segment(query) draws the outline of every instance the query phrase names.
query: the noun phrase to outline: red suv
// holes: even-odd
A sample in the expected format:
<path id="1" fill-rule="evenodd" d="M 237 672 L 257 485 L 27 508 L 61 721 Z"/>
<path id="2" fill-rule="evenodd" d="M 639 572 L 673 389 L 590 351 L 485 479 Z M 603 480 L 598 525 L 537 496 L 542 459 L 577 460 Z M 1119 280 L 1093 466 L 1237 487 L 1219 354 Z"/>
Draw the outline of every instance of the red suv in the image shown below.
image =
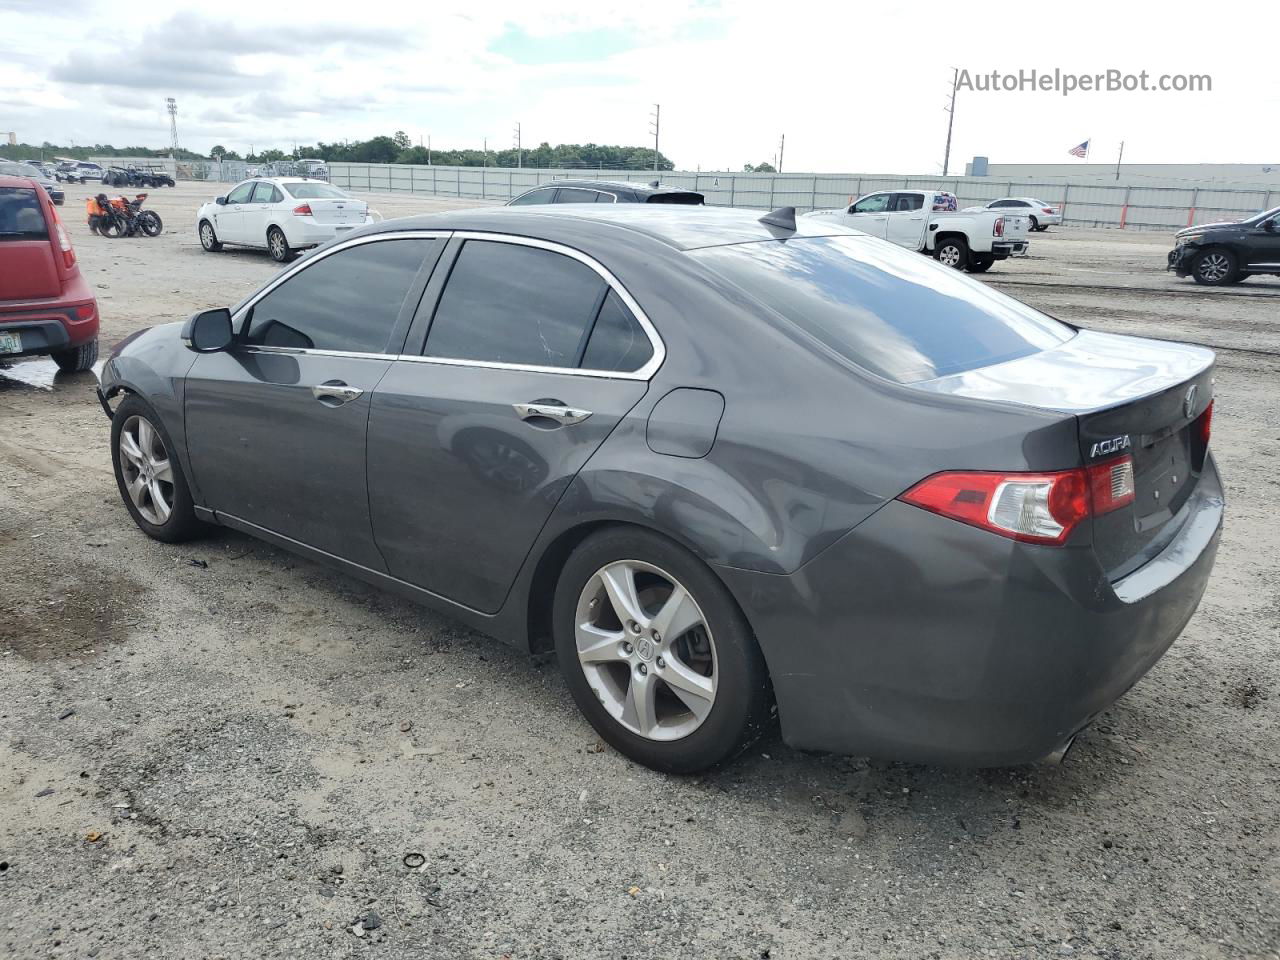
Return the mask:
<path id="1" fill-rule="evenodd" d="M 96 300 L 77 265 L 75 254 L 64 228 L 46 192 L 30 178 L 0 175 L 0 361 L 31 355 L 50 355 L 62 371 L 86 371 L 97 361 L 99 316 Z"/>

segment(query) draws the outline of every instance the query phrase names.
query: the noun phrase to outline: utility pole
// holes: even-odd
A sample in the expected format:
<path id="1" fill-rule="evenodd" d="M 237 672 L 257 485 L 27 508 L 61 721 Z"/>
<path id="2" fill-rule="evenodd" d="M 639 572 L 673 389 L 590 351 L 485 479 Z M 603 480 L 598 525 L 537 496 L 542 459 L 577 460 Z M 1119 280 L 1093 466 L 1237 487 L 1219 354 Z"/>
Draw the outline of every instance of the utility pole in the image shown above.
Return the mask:
<path id="1" fill-rule="evenodd" d="M 953 81 L 950 98 L 946 110 L 949 115 L 945 150 L 944 154 L 943 177 L 947 176 L 949 172 L 949 158 L 951 146 L 954 120 L 956 95 L 958 87 L 958 68 L 953 68 Z"/>
<path id="2" fill-rule="evenodd" d="M 1115 172 L 1115 180 L 1118 181 L 1120 176 L 1121 161 L 1123 157 L 1124 141 L 1121 141 L 1119 151 Z"/>
<path id="3" fill-rule="evenodd" d="M 785 133 L 783 133 L 780 138 L 780 143 L 777 161 L 777 172 L 781 174 L 783 167 L 783 157 L 785 145 Z"/>
<path id="4" fill-rule="evenodd" d="M 651 131 L 654 138 L 654 151 L 653 170 L 656 172 L 659 168 L 659 144 L 660 122 L 660 104 L 654 104 L 654 108 L 651 114 L 650 123 Z"/>
<path id="5" fill-rule="evenodd" d="M 517 168 L 522 167 L 522 153 L 521 126 L 520 122 L 516 122 L 514 130 L 514 145 L 517 152 Z"/>
<path id="6" fill-rule="evenodd" d="M 169 114 L 171 123 L 171 159 L 176 159 L 176 152 L 178 148 L 178 137 L 176 121 L 177 112 L 176 99 L 172 97 L 166 98 L 167 110 Z"/>
<path id="7" fill-rule="evenodd" d="M 427 136 L 427 164 L 432 166 L 431 153 L 431 136 L 429 133 Z"/>
<path id="8" fill-rule="evenodd" d="M 487 137 L 483 139 L 483 159 L 482 166 L 487 167 Z"/>

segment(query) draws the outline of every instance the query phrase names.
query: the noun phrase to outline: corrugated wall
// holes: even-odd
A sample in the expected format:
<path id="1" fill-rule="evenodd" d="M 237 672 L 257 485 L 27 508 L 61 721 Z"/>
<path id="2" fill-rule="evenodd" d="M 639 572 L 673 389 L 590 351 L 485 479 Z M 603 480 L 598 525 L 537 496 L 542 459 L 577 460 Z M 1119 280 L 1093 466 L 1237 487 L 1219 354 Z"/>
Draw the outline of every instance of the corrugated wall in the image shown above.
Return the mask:
<path id="1" fill-rule="evenodd" d="M 1031 196 L 1062 208 L 1068 224 L 1165 230 L 1180 228 L 1194 222 L 1234 219 L 1280 203 L 1280 189 L 1184 185 L 1159 187 L 1143 183 L 1080 183 L 1012 178 L 916 176 L 885 174 L 807 174 L 709 173 L 678 171 L 658 174 L 663 184 L 703 192 L 708 204 L 759 209 L 793 206 L 799 211 L 838 207 L 865 193 L 895 189 L 938 189 L 955 193 L 964 207 L 1007 196 Z M 333 184 L 356 191 L 397 192 L 504 201 L 538 184 L 569 177 L 649 182 L 655 178 L 653 170 L 601 171 L 334 163 L 329 165 Z"/>

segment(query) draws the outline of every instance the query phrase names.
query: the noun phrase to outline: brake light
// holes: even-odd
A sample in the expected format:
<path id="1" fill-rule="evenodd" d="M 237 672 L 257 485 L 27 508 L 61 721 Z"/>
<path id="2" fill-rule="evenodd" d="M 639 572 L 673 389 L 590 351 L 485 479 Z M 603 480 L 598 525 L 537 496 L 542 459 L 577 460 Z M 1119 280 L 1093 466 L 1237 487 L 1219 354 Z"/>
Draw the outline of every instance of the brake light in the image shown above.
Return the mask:
<path id="1" fill-rule="evenodd" d="M 1209 404 L 1197 420 L 1198 434 L 1203 447 L 1207 449 L 1210 440 L 1212 415 L 1213 414 L 1214 400 Z"/>
<path id="2" fill-rule="evenodd" d="M 303 204 L 298 206 L 293 209 L 292 213 L 297 216 L 312 216 L 312 210 L 309 205 L 309 204 Z"/>
<path id="3" fill-rule="evenodd" d="M 993 235 L 996 237 L 1003 237 L 1004 235 L 1005 222 L 1003 217 L 997 217 L 993 226 Z"/>
<path id="4" fill-rule="evenodd" d="M 54 217 L 55 221 L 54 226 L 65 269 L 70 268 L 74 266 L 76 262 L 76 257 L 68 236 L 55 210 Z"/>
<path id="5" fill-rule="evenodd" d="M 925 479 L 898 498 L 919 508 L 1019 541 L 1050 545 L 1063 545 L 1079 523 L 1091 516 L 1105 514 L 1133 502 L 1135 492 L 1132 459 L 1126 456 L 1085 468 L 1042 473 L 944 472 Z"/>
<path id="6" fill-rule="evenodd" d="M 1049 208 L 1045 207 L 1047 208 L 1042 208 L 1042 212 L 1046 214 L 1053 214 L 1054 212 L 1053 208 Z"/>

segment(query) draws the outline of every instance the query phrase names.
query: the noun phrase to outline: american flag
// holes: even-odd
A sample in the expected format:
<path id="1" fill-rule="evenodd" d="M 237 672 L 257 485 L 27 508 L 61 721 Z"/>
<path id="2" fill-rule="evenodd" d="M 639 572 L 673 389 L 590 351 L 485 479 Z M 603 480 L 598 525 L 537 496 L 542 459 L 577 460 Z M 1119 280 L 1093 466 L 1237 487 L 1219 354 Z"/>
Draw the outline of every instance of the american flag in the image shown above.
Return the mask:
<path id="1" fill-rule="evenodd" d="M 1087 156 L 1089 148 L 1089 141 L 1087 140 L 1072 148 L 1068 151 L 1070 155 L 1080 158 L 1084 158 Z"/>

